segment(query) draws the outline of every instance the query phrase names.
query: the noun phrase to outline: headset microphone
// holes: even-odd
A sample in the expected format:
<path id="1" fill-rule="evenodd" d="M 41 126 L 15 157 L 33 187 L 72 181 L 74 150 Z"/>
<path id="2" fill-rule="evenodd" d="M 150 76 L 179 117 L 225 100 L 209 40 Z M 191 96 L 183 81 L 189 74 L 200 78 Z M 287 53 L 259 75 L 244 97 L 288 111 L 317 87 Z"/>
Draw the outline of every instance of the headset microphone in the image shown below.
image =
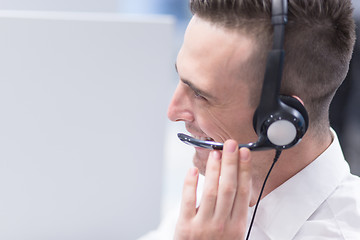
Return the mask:
<path id="1" fill-rule="evenodd" d="M 215 150 L 222 150 L 224 144 L 219 142 L 209 141 L 200 140 L 187 135 L 182 133 L 178 133 L 178 138 L 183 142 L 189 145 L 196 147 L 200 147 Z M 257 142 L 253 143 L 243 144 L 239 144 L 239 148 L 245 147 L 255 151 L 258 150 L 262 150 L 271 149 L 271 147 L 270 146 L 266 146 L 266 142 L 264 138 L 259 138 Z"/>
<path id="2" fill-rule="evenodd" d="M 302 103 L 297 99 L 293 97 L 280 95 L 280 89 L 283 69 L 284 55 L 284 39 L 285 25 L 287 22 L 287 0 L 272 0 L 272 23 L 274 31 L 273 38 L 273 46 L 268 55 L 260 102 L 255 112 L 253 119 L 253 127 L 258 136 L 258 140 L 254 143 L 240 144 L 238 148 L 246 147 L 253 151 L 262 150 L 275 149 L 279 151 L 290 148 L 300 142 L 308 127 L 309 120 L 307 112 Z M 184 134 L 180 133 L 178 135 L 179 139 L 185 143 L 193 146 L 217 150 L 223 150 L 223 143 L 199 140 Z"/>

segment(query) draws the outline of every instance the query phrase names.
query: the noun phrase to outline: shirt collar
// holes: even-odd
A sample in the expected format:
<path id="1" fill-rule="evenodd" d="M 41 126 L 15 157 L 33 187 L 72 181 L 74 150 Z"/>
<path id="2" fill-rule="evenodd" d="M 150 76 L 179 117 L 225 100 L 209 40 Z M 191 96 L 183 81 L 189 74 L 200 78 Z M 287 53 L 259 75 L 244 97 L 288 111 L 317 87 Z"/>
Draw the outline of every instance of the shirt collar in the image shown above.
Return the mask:
<path id="1" fill-rule="evenodd" d="M 254 224 L 254 227 L 261 231 L 271 239 L 292 239 L 304 223 L 335 189 L 339 184 L 346 174 L 350 172 L 348 164 L 345 161 L 336 134 L 332 131 L 334 139 L 330 146 L 316 159 L 305 168 L 280 186 L 270 193 L 263 199 L 260 202 Z"/>

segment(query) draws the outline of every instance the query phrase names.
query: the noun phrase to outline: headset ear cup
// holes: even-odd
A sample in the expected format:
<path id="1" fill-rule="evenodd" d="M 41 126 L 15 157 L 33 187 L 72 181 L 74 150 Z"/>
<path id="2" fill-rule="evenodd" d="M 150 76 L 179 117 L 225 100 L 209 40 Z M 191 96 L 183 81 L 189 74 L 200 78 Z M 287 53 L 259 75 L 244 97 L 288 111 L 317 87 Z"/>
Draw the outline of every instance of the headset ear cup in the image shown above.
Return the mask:
<path id="1" fill-rule="evenodd" d="M 309 125 L 309 119 L 308 114 L 303 104 L 297 99 L 293 97 L 284 95 L 281 95 L 280 98 L 281 101 L 285 104 L 295 109 L 303 116 L 305 123 L 305 131 L 306 131 Z"/>

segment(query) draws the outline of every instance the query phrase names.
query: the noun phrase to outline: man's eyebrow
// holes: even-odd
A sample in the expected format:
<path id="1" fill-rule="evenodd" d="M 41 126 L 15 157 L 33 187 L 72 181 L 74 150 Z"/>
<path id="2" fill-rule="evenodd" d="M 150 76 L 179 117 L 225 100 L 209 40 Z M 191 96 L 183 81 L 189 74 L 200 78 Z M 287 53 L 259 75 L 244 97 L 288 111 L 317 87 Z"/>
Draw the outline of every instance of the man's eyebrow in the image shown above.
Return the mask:
<path id="1" fill-rule="evenodd" d="M 215 97 L 209 93 L 203 90 L 202 90 L 194 85 L 191 81 L 184 79 L 180 77 L 180 80 L 190 88 L 197 94 L 198 94 L 208 99 L 216 99 L 216 97 Z M 175 68 L 177 73 L 178 73 L 177 66 L 176 62 L 175 64 Z"/>

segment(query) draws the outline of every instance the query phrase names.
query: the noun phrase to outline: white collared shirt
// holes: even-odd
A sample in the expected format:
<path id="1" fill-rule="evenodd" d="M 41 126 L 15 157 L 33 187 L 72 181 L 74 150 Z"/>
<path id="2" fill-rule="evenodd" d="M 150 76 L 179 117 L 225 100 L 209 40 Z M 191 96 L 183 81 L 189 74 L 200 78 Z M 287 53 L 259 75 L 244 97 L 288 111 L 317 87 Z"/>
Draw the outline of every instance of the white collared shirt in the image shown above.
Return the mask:
<path id="1" fill-rule="evenodd" d="M 305 168 L 266 196 L 260 202 L 250 236 L 250 240 L 320 240 L 331 239 L 360 240 L 360 178 L 350 174 L 349 167 L 343 156 L 336 134 L 333 131 L 334 139 L 332 143 L 321 155 Z M 140 240 L 151 240 L 172 239 L 176 221 L 177 215 L 173 213 L 173 216 L 166 219 L 166 223 L 164 220 L 158 229 Z M 249 208 L 249 222 L 252 215 L 254 208 Z"/>
<path id="2" fill-rule="evenodd" d="M 360 178 L 350 174 L 349 167 L 343 156 L 340 145 L 335 133 L 333 132 L 334 138 L 333 142 L 321 155 L 305 168 L 262 199 L 258 209 L 250 239 L 259 240 L 273 239 L 276 240 L 303 239 L 310 240 L 333 239 L 360 240 Z M 251 207 L 249 217 L 252 216 L 253 209 Z"/>

